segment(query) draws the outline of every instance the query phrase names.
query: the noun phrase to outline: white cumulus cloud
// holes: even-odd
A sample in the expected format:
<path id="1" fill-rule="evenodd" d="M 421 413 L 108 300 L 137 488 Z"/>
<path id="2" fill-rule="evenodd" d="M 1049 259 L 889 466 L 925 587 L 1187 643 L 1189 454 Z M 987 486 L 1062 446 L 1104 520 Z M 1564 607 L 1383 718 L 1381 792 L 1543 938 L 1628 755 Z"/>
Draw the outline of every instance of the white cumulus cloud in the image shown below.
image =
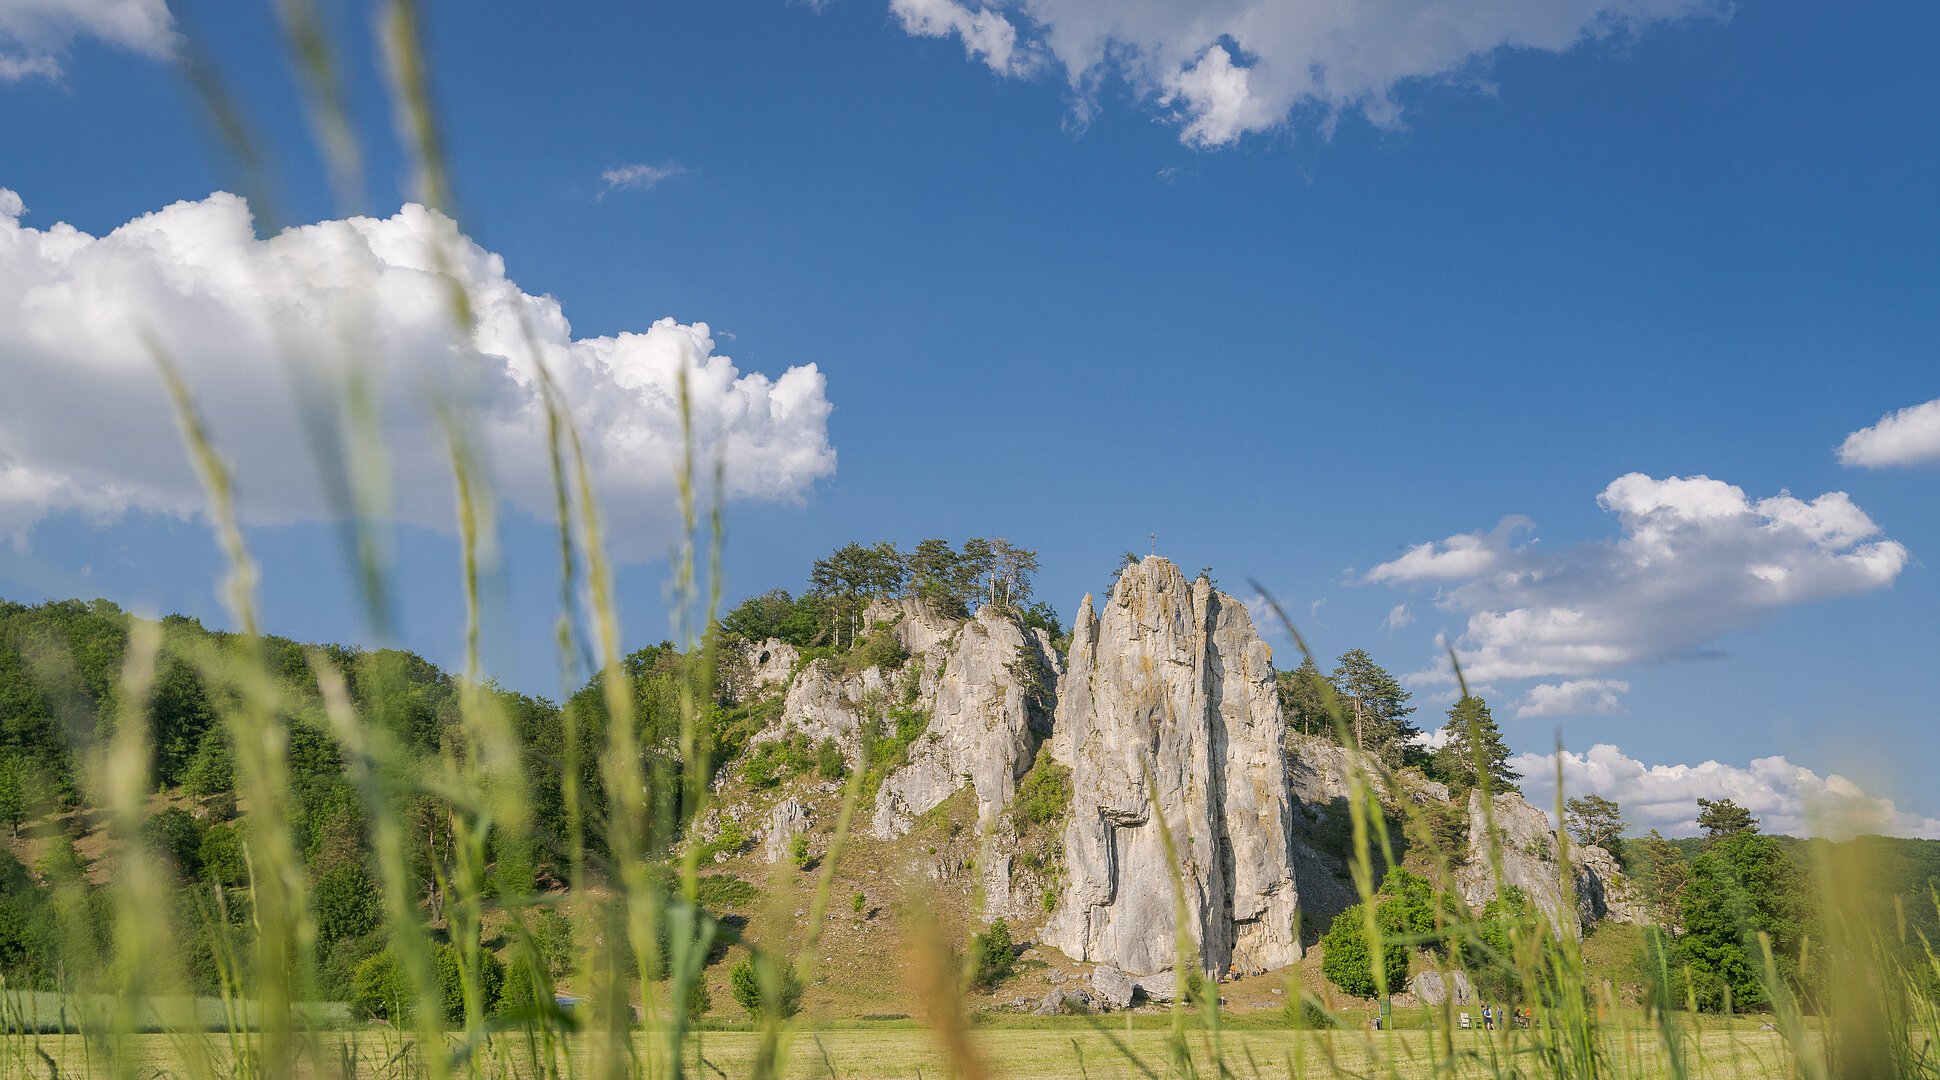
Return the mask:
<path id="1" fill-rule="evenodd" d="M 998 12 L 986 7 L 972 8 L 955 0 L 890 0 L 890 7 L 907 33 L 918 36 L 942 38 L 954 35 L 962 40 L 966 53 L 1003 75 L 1024 75 L 1035 69 L 1035 55 L 1027 48 L 1021 48 L 1015 23 Z"/>
<path id="2" fill-rule="evenodd" d="M 1363 580 L 1398 585 L 1421 583 L 1439 586 L 1437 605 L 1467 618 L 1455 646 L 1467 676 L 1476 680 L 1595 675 L 1620 665 L 1703 654 L 1723 635 L 1788 605 L 1875 590 L 1892 584 L 1909 559 L 1905 546 L 1879 536 L 1879 527 L 1842 491 L 1823 494 L 1807 503 L 1787 493 L 1753 501 L 1738 487 L 1703 476 L 1657 479 L 1632 472 L 1611 482 L 1597 498 L 1600 506 L 1618 516 L 1620 534 L 1614 541 L 1586 543 L 1555 551 L 1509 543 L 1523 519 L 1512 519 L 1491 533 L 1468 533 L 1418 547 L 1368 572 Z M 1424 680 L 1453 678 L 1445 671 L 1421 673 Z"/>
<path id="3" fill-rule="evenodd" d="M 1415 617 L 1409 605 L 1405 602 L 1396 605 L 1389 611 L 1382 624 L 1384 628 L 1390 631 L 1398 630 L 1407 627 L 1415 621 Z"/>
<path id="4" fill-rule="evenodd" d="M 1875 468 L 1940 462 L 1940 398 L 1885 415 L 1874 425 L 1852 432 L 1835 451 L 1838 459 L 1843 465 Z"/>
<path id="5" fill-rule="evenodd" d="M 1627 681 L 1612 679 L 1578 679 L 1554 684 L 1544 683 L 1531 687 L 1518 705 L 1516 714 L 1519 718 L 1553 716 L 1610 715 L 1620 711 L 1619 695 L 1629 692 L 1630 685 Z"/>
<path id="6" fill-rule="evenodd" d="M 1184 142 L 1199 146 L 1228 145 L 1244 135 L 1282 126 L 1297 109 L 1312 108 L 1325 122 L 1356 109 L 1378 125 L 1393 126 L 1401 120 L 1395 92 L 1405 83 L 1427 81 L 1480 82 L 1488 59 L 1507 49 L 1564 52 L 1584 42 L 1629 37 L 1658 22 L 1729 13 L 1728 0 L 1398 0 L 1371 4 L 1299 0 L 891 0 L 891 8 L 909 33 L 928 37 L 959 36 L 970 54 L 1006 76 L 1047 67 L 1061 71 L 1084 112 L 1108 78 L 1116 78 L 1178 122 Z"/>
<path id="7" fill-rule="evenodd" d="M 616 549 L 632 555 L 657 553 L 671 534 L 670 494 L 681 451 L 677 380 L 686 372 L 698 455 L 703 470 L 722 458 L 728 498 L 793 500 L 834 470 L 824 375 L 811 363 L 776 376 L 742 372 L 715 352 L 708 326 L 661 319 L 642 331 L 576 339 L 557 300 L 525 293 L 508 277 L 502 259 L 464 236 L 447 216 L 410 204 L 391 217 L 323 221 L 259 240 L 244 200 L 223 192 L 146 214 L 98 238 L 62 223 L 40 230 L 23 225 L 21 198 L 0 188 L 0 532 L 20 540 L 46 514 L 71 510 L 104 520 L 135 511 L 187 516 L 203 505 L 146 342 L 161 346 L 182 371 L 220 449 L 236 466 L 240 509 L 250 523 L 320 521 L 334 513 L 309 456 L 296 381 L 344 379 L 356 354 L 376 387 L 398 521 L 448 529 L 453 505 L 447 455 L 431 409 L 438 398 L 463 405 L 501 497 L 541 519 L 552 515 L 545 421 L 530 350 L 536 346 L 579 422 Z M 464 288 L 477 321 L 468 336 L 453 329 L 451 281 Z"/>
<path id="8" fill-rule="evenodd" d="M 0 0 L 0 83 L 34 77 L 57 77 L 61 72 L 58 56 L 77 38 L 90 37 L 156 57 L 166 56 L 173 50 L 177 37 L 171 14 L 164 0 Z"/>
<path id="9" fill-rule="evenodd" d="M 1627 822 L 1638 831 L 1654 827 L 1669 835 L 1696 835 L 1697 798 L 1730 799 L 1749 809 L 1766 833 L 1842 836 L 1867 833 L 1940 838 L 1940 819 L 1900 810 L 1892 800 L 1871 795 L 1840 774 L 1823 775 L 1778 756 L 1757 759 L 1742 767 L 1708 760 L 1700 764 L 1647 764 L 1608 744 L 1596 744 L 1586 753 L 1563 752 L 1561 758 L 1564 795 L 1598 794 L 1619 802 Z M 1511 759 L 1511 765 L 1522 774 L 1524 791 L 1531 802 L 1554 815 L 1558 758 L 1526 752 Z"/>

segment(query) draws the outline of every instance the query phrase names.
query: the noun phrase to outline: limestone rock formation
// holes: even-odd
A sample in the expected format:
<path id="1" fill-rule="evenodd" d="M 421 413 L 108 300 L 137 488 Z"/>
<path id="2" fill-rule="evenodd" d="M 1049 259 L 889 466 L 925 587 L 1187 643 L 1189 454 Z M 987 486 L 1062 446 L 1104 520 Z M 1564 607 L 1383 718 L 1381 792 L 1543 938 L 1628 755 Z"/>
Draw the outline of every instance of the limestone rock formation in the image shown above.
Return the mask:
<path id="1" fill-rule="evenodd" d="M 892 700 L 897 691 L 896 676 L 873 667 L 852 675 L 842 673 L 826 658 L 807 663 L 789 684 L 780 722 L 755 735 L 752 742 L 788 737 L 799 731 L 815 743 L 825 738 L 835 740 L 852 766 L 861 760 L 861 726 L 865 715 L 882 703 Z"/>
<path id="2" fill-rule="evenodd" d="M 1574 910 L 1565 911 L 1565 899 L 1558 863 L 1558 838 L 1548 816 L 1514 792 L 1494 795 L 1493 810 L 1498 837 L 1502 884 L 1522 889 L 1558 931 L 1580 936 L 1586 928 L 1598 920 L 1641 921 L 1641 907 L 1611 854 L 1600 847 L 1572 847 L 1570 857 Z M 1497 880 L 1490 859 L 1482 797 L 1480 790 L 1470 793 L 1469 851 L 1465 865 L 1458 871 L 1457 880 L 1466 900 L 1478 910 L 1497 895 Z"/>
<path id="3" fill-rule="evenodd" d="M 1125 1008 L 1131 1005 L 1138 986 L 1133 977 L 1117 967 L 1109 965 L 1100 965 L 1092 971 L 1091 981 L 1094 994 L 1101 1003 L 1112 1008 Z"/>
<path id="4" fill-rule="evenodd" d="M 773 638 L 761 643 L 743 643 L 740 648 L 746 667 L 746 673 L 749 689 L 756 690 L 786 685 L 799 658 L 799 652 L 794 646 Z"/>
<path id="5" fill-rule="evenodd" d="M 1294 927 L 1297 894 L 1291 866 L 1292 818 L 1282 747 L 1286 729 L 1275 691 L 1271 656 L 1242 604 L 1212 588 L 1205 578 L 1190 582 L 1166 559 L 1151 557 L 1126 569 L 1100 613 L 1087 596 L 1075 620 L 1073 645 L 1056 714 L 1051 753 L 1071 768 L 1075 803 L 1063 838 L 1069 885 L 1045 929 L 1045 939 L 1076 959 L 1100 961 L 1137 974 L 1158 973 L 1175 965 L 1175 918 L 1169 864 L 1145 778 L 1149 768 L 1184 877 L 1189 935 L 1199 949 L 1192 962 L 1209 971 L 1275 969 L 1302 955 Z"/>
<path id="6" fill-rule="evenodd" d="M 915 817 L 941 803 L 967 782 L 975 788 L 980 822 L 987 826 L 1013 798 L 1018 778 L 1029 769 L 1035 748 L 1044 733 L 1056 687 L 1055 654 L 1041 636 L 1026 631 L 1012 614 L 986 606 L 949 638 L 938 639 L 922 620 L 906 617 L 903 623 L 913 643 L 929 639 L 917 700 L 930 714 L 929 730 L 910 749 L 908 763 L 884 779 L 874 810 L 873 826 L 876 836 L 887 839 L 907 832 Z"/>
<path id="7" fill-rule="evenodd" d="M 1601 846 L 1571 847 L 1571 857 L 1576 862 L 1579 892 L 1594 899 L 1592 905 L 1596 918 L 1621 923 L 1646 923 L 1650 921 L 1642 898 L 1627 876 L 1623 874 L 1614 855 Z"/>
<path id="8" fill-rule="evenodd" d="M 1459 970 L 1451 972 L 1447 980 L 1436 970 L 1425 970 L 1416 974 L 1410 981 L 1408 989 L 1426 1005 L 1439 1005 L 1450 1000 L 1451 990 L 1455 1004 L 1469 1004 L 1475 1000 L 1473 989 L 1466 973 Z"/>
<path id="9" fill-rule="evenodd" d="M 957 633 L 961 620 L 947 617 L 919 598 L 905 597 L 898 599 L 877 598 L 872 601 L 863 614 L 864 627 L 870 627 L 886 622 L 893 624 L 894 634 L 901 647 L 912 656 L 922 657 L 937 645 L 946 642 Z"/>
<path id="10" fill-rule="evenodd" d="M 772 810 L 763 846 L 763 859 L 770 864 L 782 862 L 790 857 L 790 847 L 794 836 L 807 830 L 810 826 L 810 814 L 807 806 L 797 799 L 789 798 L 777 804 Z"/>

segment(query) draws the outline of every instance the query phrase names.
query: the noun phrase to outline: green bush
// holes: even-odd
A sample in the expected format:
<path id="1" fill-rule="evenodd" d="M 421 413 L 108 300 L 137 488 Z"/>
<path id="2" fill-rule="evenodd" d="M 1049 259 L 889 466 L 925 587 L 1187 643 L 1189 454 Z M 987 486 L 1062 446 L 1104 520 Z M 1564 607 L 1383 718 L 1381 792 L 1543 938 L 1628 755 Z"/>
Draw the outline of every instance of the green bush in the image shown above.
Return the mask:
<path id="1" fill-rule="evenodd" d="M 750 785 L 761 788 L 773 788 L 791 777 L 805 772 L 810 766 L 809 742 L 805 734 L 796 732 L 786 738 L 759 742 L 748 755 L 742 770 L 742 777 Z"/>
<path id="2" fill-rule="evenodd" d="M 727 874 L 711 874 L 700 876 L 697 882 L 698 900 L 704 910 L 720 911 L 743 906 L 759 897 L 759 888 L 749 881 Z"/>
<path id="3" fill-rule="evenodd" d="M 815 748 L 814 765 L 817 775 L 823 779 L 832 781 L 841 779 L 847 774 L 847 766 L 845 758 L 838 744 L 831 738 L 824 738 Z"/>
<path id="4" fill-rule="evenodd" d="M 361 937 L 378 928 L 380 913 L 378 888 L 360 864 L 342 863 L 319 874 L 310 888 L 319 944 L 326 952 L 337 940 Z"/>
<path id="5" fill-rule="evenodd" d="M 206 730 L 184 771 L 182 782 L 183 791 L 202 798 L 233 790 L 233 755 L 226 733 L 218 726 Z"/>
<path id="6" fill-rule="evenodd" d="M 535 910 L 531 913 L 528 924 L 534 945 L 549 975 L 555 979 L 563 977 L 571 970 L 573 962 L 573 945 L 571 924 L 561 912 L 548 907 Z"/>
<path id="7" fill-rule="evenodd" d="M 363 1018 L 388 1020 L 399 1023 L 407 1021 L 412 1012 L 412 995 L 409 981 L 391 950 L 385 949 L 367 957 L 355 966 L 350 985 L 349 1000 L 354 1013 Z"/>
<path id="8" fill-rule="evenodd" d="M 1282 1007 L 1282 1019 L 1287 1026 L 1296 1030 L 1325 1030 L 1337 1027 L 1337 1021 L 1311 992 L 1301 990 Z"/>
<path id="9" fill-rule="evenodd" d="M 969 974 L 971 985 L 981 989 L 989 989 L 1011 975 L 1015 965 L 1014 945 L 1006 920 L 996 919 L 985 931 L 972 936 L 969 951 Z"/>
<path id="10" fill-rule="evenodd" d="M 221 824 L 211 826 L 203 832 L 198 851 L 198 861 L 202 876 L 211 882 L 227 886 L 239 885 L 247 880 L 248 869 L 241 832 L 236 824 Z"/>
<path id="11" fill-rule="evenodd" d="M 1320 942 L 1323 953 L 1322 973 L 1344 992 L 1361 998 L 1374 998 L 1379 991 L 1364 923 L 1364 905 L 1355 903 L 1340 913 Z M 1404 990 L 1409 972 L 1409 949 L 1397 942 L 1388 927 L 1383 926 L 1383 956 L 1387 988 L 1390 993 Z"/>
<path id="12" fill-rule="evenodd" d="M 318 991 L 327 1000 L 352 1000 L 358 968 L 367 960 L 384 948 L 384 934 L 372 933 L 361 937 L 340 939 L 334 942 L 323 942 L 323 959 L 318 970 Z"/>
<path id="13" fill-rule="evenodd" d="M 858 641 L 845 659 L 844 667 L 851 672 L 860 672 L 872 667 L 878 668 L 885 672 L 893 671 L 901 667 L 909 657 L 896 637 L 894 623 L 880 622 L 871 627 Z"/>
<path id="14" fill-rule="evenodd" d="M 760 1018 L 764 1012 L 764 1004 L 772 1006 L 773 1013 L 780 1019 L 791 1018 L 799 1012 L 803 988 L 799 978 L 791 966 L 778 963 L 774 965 L 775 995 L 771 1000 L 763 993 L 761 974 L 752 958 L 744 958 L 730 970 L 729 979 L 730 990 L 736 1002 L 753 1017 Z"/>
<path id="15" fill-rule="evenodd" d="M 703 845 L 700 854 L 703 862 L 712 862 L 717 855 L 724 854 L 730 856 L 738 855 L 751 844 L 752 838 L 745 825 L 740 822 L 732 820 L 723 820 L 714 838 Z"/>
<path id="16" fill-rule="evenodd" d="M 383 1018 L 398 1024 L 411 1021 L 416 1003 L 411 982 L 402 965 L 388 948 L 370 956 L 356 966 L 351 980 L 350 1003 L 355 1014 L 367 1018 Z M 464 1016 L 463 980 L 458 950 L 445 943 L 431 943 L 431 958 L 440 994 L 444 1022 L 461 1023 Z M 496 1012 L 505 978 L 504 964 L 488 951 L 481 951 L 479 982 L 481 1002 L 486 1015 Z"/>
<path id="17" fill-rule="evenodd" d="M 811 860 L 810 844 L 806 832 L 798 832 L 793 835 L 789 844 L 789 854 L 792 862 L 799 869 L 806 869 Z"/>
<path id="18" fill-rule="evenodd" d="M 1040 748 L 1033 766 L 1019 782 L 1013 805 L 1013 813 L 1020 825 L 1049 825 L 1063 820 L 1071 806 L 1072 791 L 1070 770 L 1050 759 L 1047 746 Z"/>
<path id="19" fill-rule="evenodd" d="M 192 879 L 200 874 L 201 868 L 200 846 L 203 840 L 201 826 L 189 812 L 180 807 L 170 806 L 148 818 L 144 825 L 147 840 L 151 848 L 157 855 L 171 863 L 183 877 Z"/>

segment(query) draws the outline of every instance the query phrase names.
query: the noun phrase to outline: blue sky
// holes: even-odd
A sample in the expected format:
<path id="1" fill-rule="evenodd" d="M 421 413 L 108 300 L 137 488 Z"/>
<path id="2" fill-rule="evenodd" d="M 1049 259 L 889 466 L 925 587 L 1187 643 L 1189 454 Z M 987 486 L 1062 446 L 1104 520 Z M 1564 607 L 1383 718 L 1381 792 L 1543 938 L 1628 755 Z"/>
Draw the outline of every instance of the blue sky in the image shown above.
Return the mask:
<path id="1" fill-rule="evenodd" d="M 1074 85 L 1060 42 L 1095 11 L 1083 0 L 964 7 L 942 0 L 724 1 L 530 13 L 508 5 L 429 5 L 430 53 L 466 237 L 504 261 L 498 285 L 556 299 L 574 340 L 701 322 L 742 374 L 816 365 L 793 385 L 810 408 L 762 429 L 764 461 L 728 509 L 730 596 L 801 584 L 810 560 L 845 541 L 1001 534 L 1042 552 L 1038 592 L 1068 616 L 1127 550 L 1156 550 L 1246 596 L 1255 578 L 1286 600 L 1321 653 L 1361 646 L 1417 681 L 1424 719 L 1438 715 L 1437 635 L 1500 662 L 1486 683 L 1517 751 L 1614 744 L 1624 756 L 1576 760 L 1582 782 L 1644 799 L 1739 790 L 1783 818 L 1786 768 L 1843 773 L 1896 798 L 1910 832 L 1936 827 L 1924 766 L 1940 758 L 1931 668 L 1939 638 L 1937 470 L 1918 414 L 1879 438 L 1914 450 L 1837 456 L 1848 434 L 1939 396 L 1940 142 L 1927 48 L 1940 28 L 1932 5 L 1580 3 L 1586 25 L 1619 28 L 1568 48 L 1490 48 L 1422 59 L 1380 26 L 1354 28 L 1373 68 L 1314 89 L 1284 72 L 1331 59 L 1261 25 L 1306 4 L 1236 1 L 1259 19 L 1202 42 L 1163 22 L 1119 29 L 1153 64 L 1097 67 Z M 268 151 L 280 224 L 342 219 L 269 12 L 175 4 L 157 41 L 105 30 L 74 0 L 70 19 L 0 27 L 0 185 L 18 195 L 17 231 L 67 223 L 97 238 L 174 202 L 245 190 L 166 53 L 190 34 L 222 70 Z M 82 594 L 222 622 L 212 540 L 167 475 L 115 462 L 154 454 L 109 411 L 76 422 L 101 434 L 79 449 L 31 417 L 49 401 L 0 413 L 0 464 L 90 469 L 59 498 L 0 491 L 0 593 L 17 600 Z M 252 527 L 269 627 L 300 638 L 368 640 L 326 515 L 294 495 Z M 554 568 L 548 527 L 508 505 L 490 665 L 507 684 L 553 695 Z M 458 657 L 461 607 L 447 512 L 407 479 L 397 546 L 401 643 L 448 665 Z M 636 646 L 665 636 L 665 465 L 615 455 L 627 638 Z M 366 154 L 356 209 L 388 219 L 412 194 L 363 5 L 334 12 Z M 1468 620 L 1519 610 L 1584 612 L 1609 623 L 1560 660 L 1553 639 L 1503 638 L 1489 656 Z M 45 400 L 78 375 L 0 331 L 0 361 Z M 1482 569 L 1393 563 L 1415 547 L 1474 532 Z M 1639 528 L 1676 528 L 1657 558 L 1598 495 L 1633 472 Z M 235 428 L 247 504 L 256 456 L 301 457 L 301 438 Z M 218 440 L 225 385 L 244 418 L 263 374 L 204 370 Z M 1191 96 L 1220 57 L 1254 75 L 1239 101 Z M 967 52 L 960 30 L 984 31 L 1012 27 L 1014 53 Z M 1758 592 L 1745 577 L 1777 563 L 1791 584 Z M 656 422 L 646 414 L 615 419 L 615 447 Z M 530 469 L 530 444 L 511 441 L 495 465 Z M 160 395 L 134 375 L 120 409 Z M 1670 498 L 1669 477 L 1722 481 Z M 1511 571 L 1539 582 L 1518 592 L 1490 583 Z M 1454 21 L 1473 4 L 1422 3 Z M 1534 526 L 1487 537 L 1510 514 Z"/>

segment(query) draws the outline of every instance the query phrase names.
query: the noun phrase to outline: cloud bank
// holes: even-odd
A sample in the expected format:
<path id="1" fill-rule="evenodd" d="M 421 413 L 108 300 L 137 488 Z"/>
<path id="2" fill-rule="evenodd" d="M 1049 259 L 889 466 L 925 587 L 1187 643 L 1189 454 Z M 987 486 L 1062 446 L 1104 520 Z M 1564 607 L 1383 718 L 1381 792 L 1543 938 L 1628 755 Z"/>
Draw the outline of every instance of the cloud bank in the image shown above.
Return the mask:
<path id="1" fill-rule="evenodd" d="M 61 74 L 59 56 L 76 38 L 91 37 L 157 58 L 169 55 L 177 43 L 173 20 L 164 0 L 5 0 L 0 3 L 0 82 L 11 82 L 33 77 L 55 78 Z"/>
<path id="2" fill-rule="evenodd" d="M 1916 465 L 1940 462 L 1940 398 L 1888 414 L 1875 424 L 1851 433 L 1835 451 L 1840 464 L 1873 468 Z"/>
<path id="3" fill-rule="evenodd" d="M 1415 81 L 1481 84 L 1487 60 L 1503 50 L 1528 49 L 1561 53 L 1585 42 L 1631 37 L 1654 24 L 1697 16 L 1725 16 L 1727 0 L 1401 0 L 1379 3 L 1331 3 L 1312 0 L 971 0 L 891 0 L 890 9 L 910 35 L 961 38 L 967 54 L 1003 76 L 1022 76 L 1048 69 L 1062 73 L 1082 115 L 1090 110 L 1102 83 L 1113 77 L 1176 123 L 1186 144 L 1213 148 L 1285 124 L 1296 110 L 1313 109 L 1327 122 L 1355 110 L 1380 127 L 1400 124 L 1399 87 Z"/>
<path id="4" fill-rule="evenodd" d="M 42 230 L 24 226 L 21 198 L 0 188 L 0 364 L 8 391 L 0 396 L 0 533 L 22 540 L 37 520 L 64 510 L 109 520 L 134 511 L 189 516 L 204 505 L 144 339 L 158 342 L 181 369 L 221 451 L 236 465 L 240 511 L 253 525 L 319 521 L 334 513 L 311 461 L 292 373 L 328 386 L 344 379 L 356 354 L 376 387 L 398 521 L 448 530 L 453 507 L 448 459 L 432 409 L 437 399 L 463 404 L 501 499 L 545 520 L 553 513 L 545 422 L 526 332 L 552 372 L 579 424 L 616 550 L 629 555 L 658 554 L 672 534 L 672 480 L 681 458 L 677 379 L 686 371 L 698 457 L 704 470 L 723 458 L 727 498 L 794 500 L 835 469 L 824 377 L 813 363 L 790 368 L 777 378 L 740 371 L 714 348 L 708 326 L 661 319 L 640 332 L 576 339 L 557 300 L 525 293 L 508 277 L 502 259 L 466 238 L 448 217 L 412 204 L 390 217 L 324 221 L 259 240 L 244 200 L 225 193 L 165 207 L 96 238 L 62 223 Z M 477 319 L 469 336 L 453 331 L 450 279 L 461 284 Z"/>
<path id="5" fill-rule="evenodd" d="M 1364 581 L 1394 585 L 1429 584 L 1439 587 L 1438 606 L 1467 617 L 1455 648 L 1472 681 L 1594 675 L 1625 664 L 1702 655 L 1725 633 L 1754 624 L 1770 611 L 1804 602 L 1871 591 L 1892 584 L 1909 559 L 1905 546 L 1879 536 L 1879 527 L 1843 492 L 1825 493 L 1807 503 L 1786 493 L 1753 502 L 1739 487 L 1703 476 L 1656 479 L 1635 472 L 1612 481 L 1597 498 L 1600 507 L 1618 516 L 1619 538 L 1552 552 L 1515 541 L 1527 519 L 1509 518 L 1493 532 L 1460 534 L 1418 546 L 1366 573 Z M 1452 680 L 1446 669 L 1420 673 L 1424 681 Z"/>
<path id="6" fill-rule="evenodd" d="M 1565 681 L 1559 684 L 1538 684 L 1529 689 L 1518 706 L 1516 716 L 1520 718 L 1555 716 L 1611 715 L 1621 711 L 1619 696 L 1630 690 L 1628 681 L 1612 679 L 1582 679 Z"/>
<path id="7" fill-rule="evenodd" d="M 1638 832 L 1654 827 L 1670 835 L 1697 835 L 1696 800 L 1729 798 L 1750 810 L 1768 833 L 1843 836 L 1864 833 L 1940 838 L 1940 820 L 1900 810 L 1892 800 L 1868 795 L 1852 781 L 1837 774 L 1824 776 L 1779 756 L 1756 759 L 1744 768 L 1709 760 L 1697 765 L 1647 765 L 1609 744 L 1597 744 L 1584 754 L 1564 752 L 1561 759 L 1565 795 L 1597 794 L 1618 801 L 1629 824 Z M 1524 791 L 1531 802 L 1554 815 L 1557 757 L 1527 753 L 1511 758 L 1511 765 L 1522 773 Z"/>

